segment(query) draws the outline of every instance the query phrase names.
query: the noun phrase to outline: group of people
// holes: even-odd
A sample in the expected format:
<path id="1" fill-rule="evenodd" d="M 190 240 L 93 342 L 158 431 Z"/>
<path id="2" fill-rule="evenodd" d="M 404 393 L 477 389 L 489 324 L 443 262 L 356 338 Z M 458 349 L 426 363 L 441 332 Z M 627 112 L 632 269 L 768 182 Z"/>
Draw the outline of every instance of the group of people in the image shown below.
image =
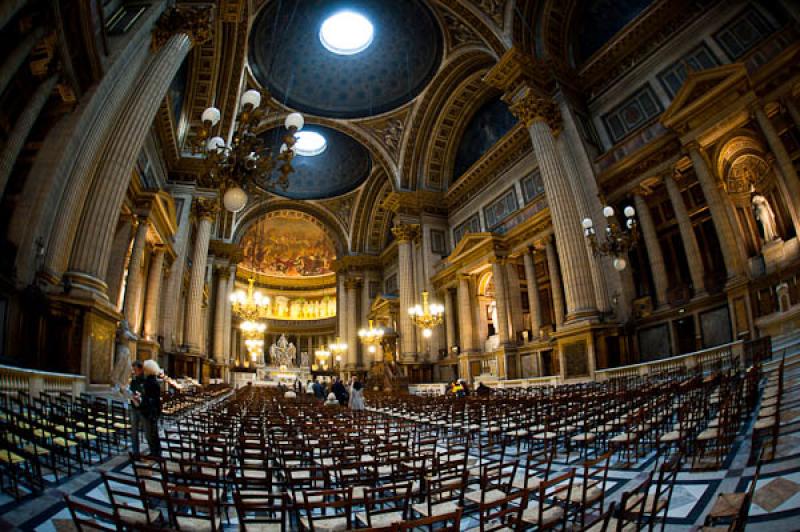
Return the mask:
<path id="1" fill-rule="evenodd" d="M 300 394 L 304 393 L 308 395 L 312 395 L 317 399 L 323 401 L 325 406 L 345 406 L 353 410 L 364 410 L 365 406 L 363 393 L 364 389 L 363 385 L 354 375 L 347 384 L 343 380 L 338 377 L 334 377 L 332 381 L 328 384 L 319 379 L 308 380 L 304 387 L 300 378 L 294 382 L 292 393 L 294 397 Z"/>
<path id="2" fill-rule="evenodd" d="M 448 384 L 446 391 L 447 395 L 453 395 L 458 398 L 461 398 L 469 396 L 471 392 L 467 383 L 462 379 L 456 380 Z M 492 389 L 480 382 L 474 394 L 480 397 L 483 396 L 491 395 Z"/>

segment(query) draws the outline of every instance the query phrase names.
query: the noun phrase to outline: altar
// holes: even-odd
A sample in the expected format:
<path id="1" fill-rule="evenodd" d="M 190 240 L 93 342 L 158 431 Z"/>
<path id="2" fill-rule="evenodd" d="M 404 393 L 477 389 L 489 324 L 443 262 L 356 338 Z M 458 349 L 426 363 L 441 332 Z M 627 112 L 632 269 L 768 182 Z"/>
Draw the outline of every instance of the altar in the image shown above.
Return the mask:
<path id="1" fill-rule="evenodd" d="M 304 388 L 308 380 L 312 379 L 309 354 L 304 351 L 298 353 L 296 346 L 282 334 L 278 340 L 271 345 L 266 355 L 262 352 L 255 362 L 255 372 L 249 372 L 236 375 L 234 385 L 238 387 L 249 385 L 272 386 L 277 387 L 280 383 L 290 388 L 298 380 L 302 381 Z"/>

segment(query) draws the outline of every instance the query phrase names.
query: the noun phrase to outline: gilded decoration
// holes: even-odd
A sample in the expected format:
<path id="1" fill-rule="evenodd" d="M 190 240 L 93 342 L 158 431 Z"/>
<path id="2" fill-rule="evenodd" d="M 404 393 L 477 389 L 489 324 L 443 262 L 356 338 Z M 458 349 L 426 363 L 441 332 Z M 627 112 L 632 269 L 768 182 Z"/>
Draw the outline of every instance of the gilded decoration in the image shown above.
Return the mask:
<path id="1" fill-rule="evenodd" d="M 751 154 L 747 154 L 739 157 L 733 161 L 727 174 L 724 180 L 726 191 L 730 194 L 748 193 L 755 189 L 761 189 L 763 182 L 769 174 L 770 170 L 770 166 L 763 158 Z"/>
<path id="2" fill-rule="evenodd" d="M 313 217 L 297 211 L 282 210 L 269 213 L 253 224 L 244 235 L 241 241 L 243 256 L 240 268 L 249 271 L 273 277 L 303 278 L 324 276 L 333 272 L 332 263 L 336 257 L 335 246 L 330 237 L 319 224 L 312 222 Z"/>
<path id="3" fill-rule="evenodd" d="M 208 198 L 196 198 L 194 206 L 196 215 L 197 215 L 198 219 L 209 219 L 213 221 L 220 209 L 218 201 L 216 199 Z"/>
<path id="4" fill-rule="evenodd" d="M 415 224 L 399 224 L 391 229 L 392 233 L 398 242 L 408 242 L 412 241 L 416 238 L 419 233 L 419 225 Z"/>
<path id="5" fill-rule="evenodd" d="M 525 86 L 510 98 L 506 98 L 510 105 L 510 112 L 528 127 L 539 121 L 546 122 L 553 132 L 560 132 L 561 124 L 561 115 L 557 103 L 551 98 L 536 94 L 531 87 Z"/>
<path id="6" fill-rule="evenodd" d="M 152 49 L 157 50 L 164 46 L 171 37 L 178 33 L 186 33 L 190 38 L 195 46 L 200 45 L 211 39 L 212 35 L 213 11 L 212 6 L 204 6 L 190 7 L 183 5 L 167 9 L 157 22 L 153 32 L 152 43 Z"/>

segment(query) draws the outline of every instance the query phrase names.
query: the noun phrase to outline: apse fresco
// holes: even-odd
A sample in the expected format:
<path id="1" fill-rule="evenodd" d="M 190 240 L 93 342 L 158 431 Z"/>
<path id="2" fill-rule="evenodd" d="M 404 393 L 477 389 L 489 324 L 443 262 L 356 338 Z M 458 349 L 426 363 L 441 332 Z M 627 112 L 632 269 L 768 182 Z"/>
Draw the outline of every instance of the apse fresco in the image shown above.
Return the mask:
<path id="1" fill-rule="evenodd" d="M 251 227 L 242 239 L 243 260 L 242 265 L 246 269 L 267 275 L 285 277 L 310 277 L 324 275 L 332 272 L 331 263 L 336 257 L 335 248 L 331 239 L 317 224 L 305 218 L 292 216 L 287 214 L 263 218 Z"/>

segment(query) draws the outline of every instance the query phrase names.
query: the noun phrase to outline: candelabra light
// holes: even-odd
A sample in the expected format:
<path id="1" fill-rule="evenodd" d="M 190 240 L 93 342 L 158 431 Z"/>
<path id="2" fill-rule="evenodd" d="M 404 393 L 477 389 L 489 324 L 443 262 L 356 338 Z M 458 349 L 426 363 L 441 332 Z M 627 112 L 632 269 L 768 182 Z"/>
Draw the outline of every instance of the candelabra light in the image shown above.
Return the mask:
<path id="1" fill-rule="evenodd" d="M 247 193 L 274 191 L 278 186 L 285 191 L 289 185 L 289 175 L 294 171 L 291 162 L 295 154 L 296 133 L 302 129 L 305 121 L 300 113 L 292 113 L 287 116 L 284 123 L 287 133 L 284 137 L 280 152 L 276 156 L 257 133 L 257 128 L 264 119 L 268 109 L 266 104 L 268 94 L 249 89 L 241 96 L 241 107 L 236 121 L 238 125 L 229 144 L 222 136 L 211 136 L 221 117 L 220 109 L 208 107 L 201 115 L 202 126 L 193 142 L 193 152 L 203 157 L 206 172 L 201 180 L 203 185 L 221 189 L 224 207 L 233 213 L 244 209 L 248 199 Z M 279 171 L 277 175 L 273 175 L 276 166 Z"/>
<path id="2" fill-rule="evenodd" d="M 442 304 L 429 303 L 429 295 L 427 291 L 423 291 L 422 296 L 423 302 L 421 306 L 418 304 L 408 309 L 409 316 L 414 324 L 418 327 L 422 329 L 422 333 L 425 338 L 431 338 L 433 327 L 440 325 L 443 320 L 444 308 Z"/>
<path id="3" fill-rule="evenodd" d="M 328 361 L 331 355 L 331 353 L 323 344 L 320 348 L 315 351 L 315 358 L 319 361 L 319 365 L 322 367 L 323 371 L 327 369 Z"/>
<path id="4" fill-rule="evenodd" d="M 263 296 L 259 291 L 255 290 L 254 284 L 255 279 L 250 277 L 247 292 L 239 290 L 230 295 L 230 301 L 232 305 L 232 312 L 237 315 L 243 320 L 253 322 L 267 317 L 269 308 L 270 300 L 269 296 Z"/>
<path id="5" fill-rule="evenodd" d="M 600 241 L 597 236 L 592 219 L 588 217 L 582 221 L 585 236 L 589 241 L 595 256 L 608 256 L 613 257 L 613 265 L 616 270 L 621 271 L 625 269 L 627 265 L 625 257 L 629 250 L 635 246 L 639 238 L 638 225 L 634 217 L 636 213 L 632 206 L 626 206 L 623 211 L 626 218 L 625 226 L 621 227 L 611 220 L 615 213 L 612 206 L 604 206 L 603 214 L 607 221 L 604 241 Z"/>
<path id="6" fill-rule="evenodd" d="M 329 348 L 332 353 L 340 358 L 346 352 L 348 348 L 348 344 L 340 341 L 340 337 L 336 337 L 336 342 L 329 345 Z"/>
<path id="7" fill-rule="evenodd" d="M 380 344 L 383 338 L 384 332 L 383 328 L 379 327 L 373 327 L 373 320 L 368 320 L 368 328 L 363 328 L 358 331 L 358 335 L 362 343 L 367 346 L 370 353 L 375 353 L 379 344 Z"/>

